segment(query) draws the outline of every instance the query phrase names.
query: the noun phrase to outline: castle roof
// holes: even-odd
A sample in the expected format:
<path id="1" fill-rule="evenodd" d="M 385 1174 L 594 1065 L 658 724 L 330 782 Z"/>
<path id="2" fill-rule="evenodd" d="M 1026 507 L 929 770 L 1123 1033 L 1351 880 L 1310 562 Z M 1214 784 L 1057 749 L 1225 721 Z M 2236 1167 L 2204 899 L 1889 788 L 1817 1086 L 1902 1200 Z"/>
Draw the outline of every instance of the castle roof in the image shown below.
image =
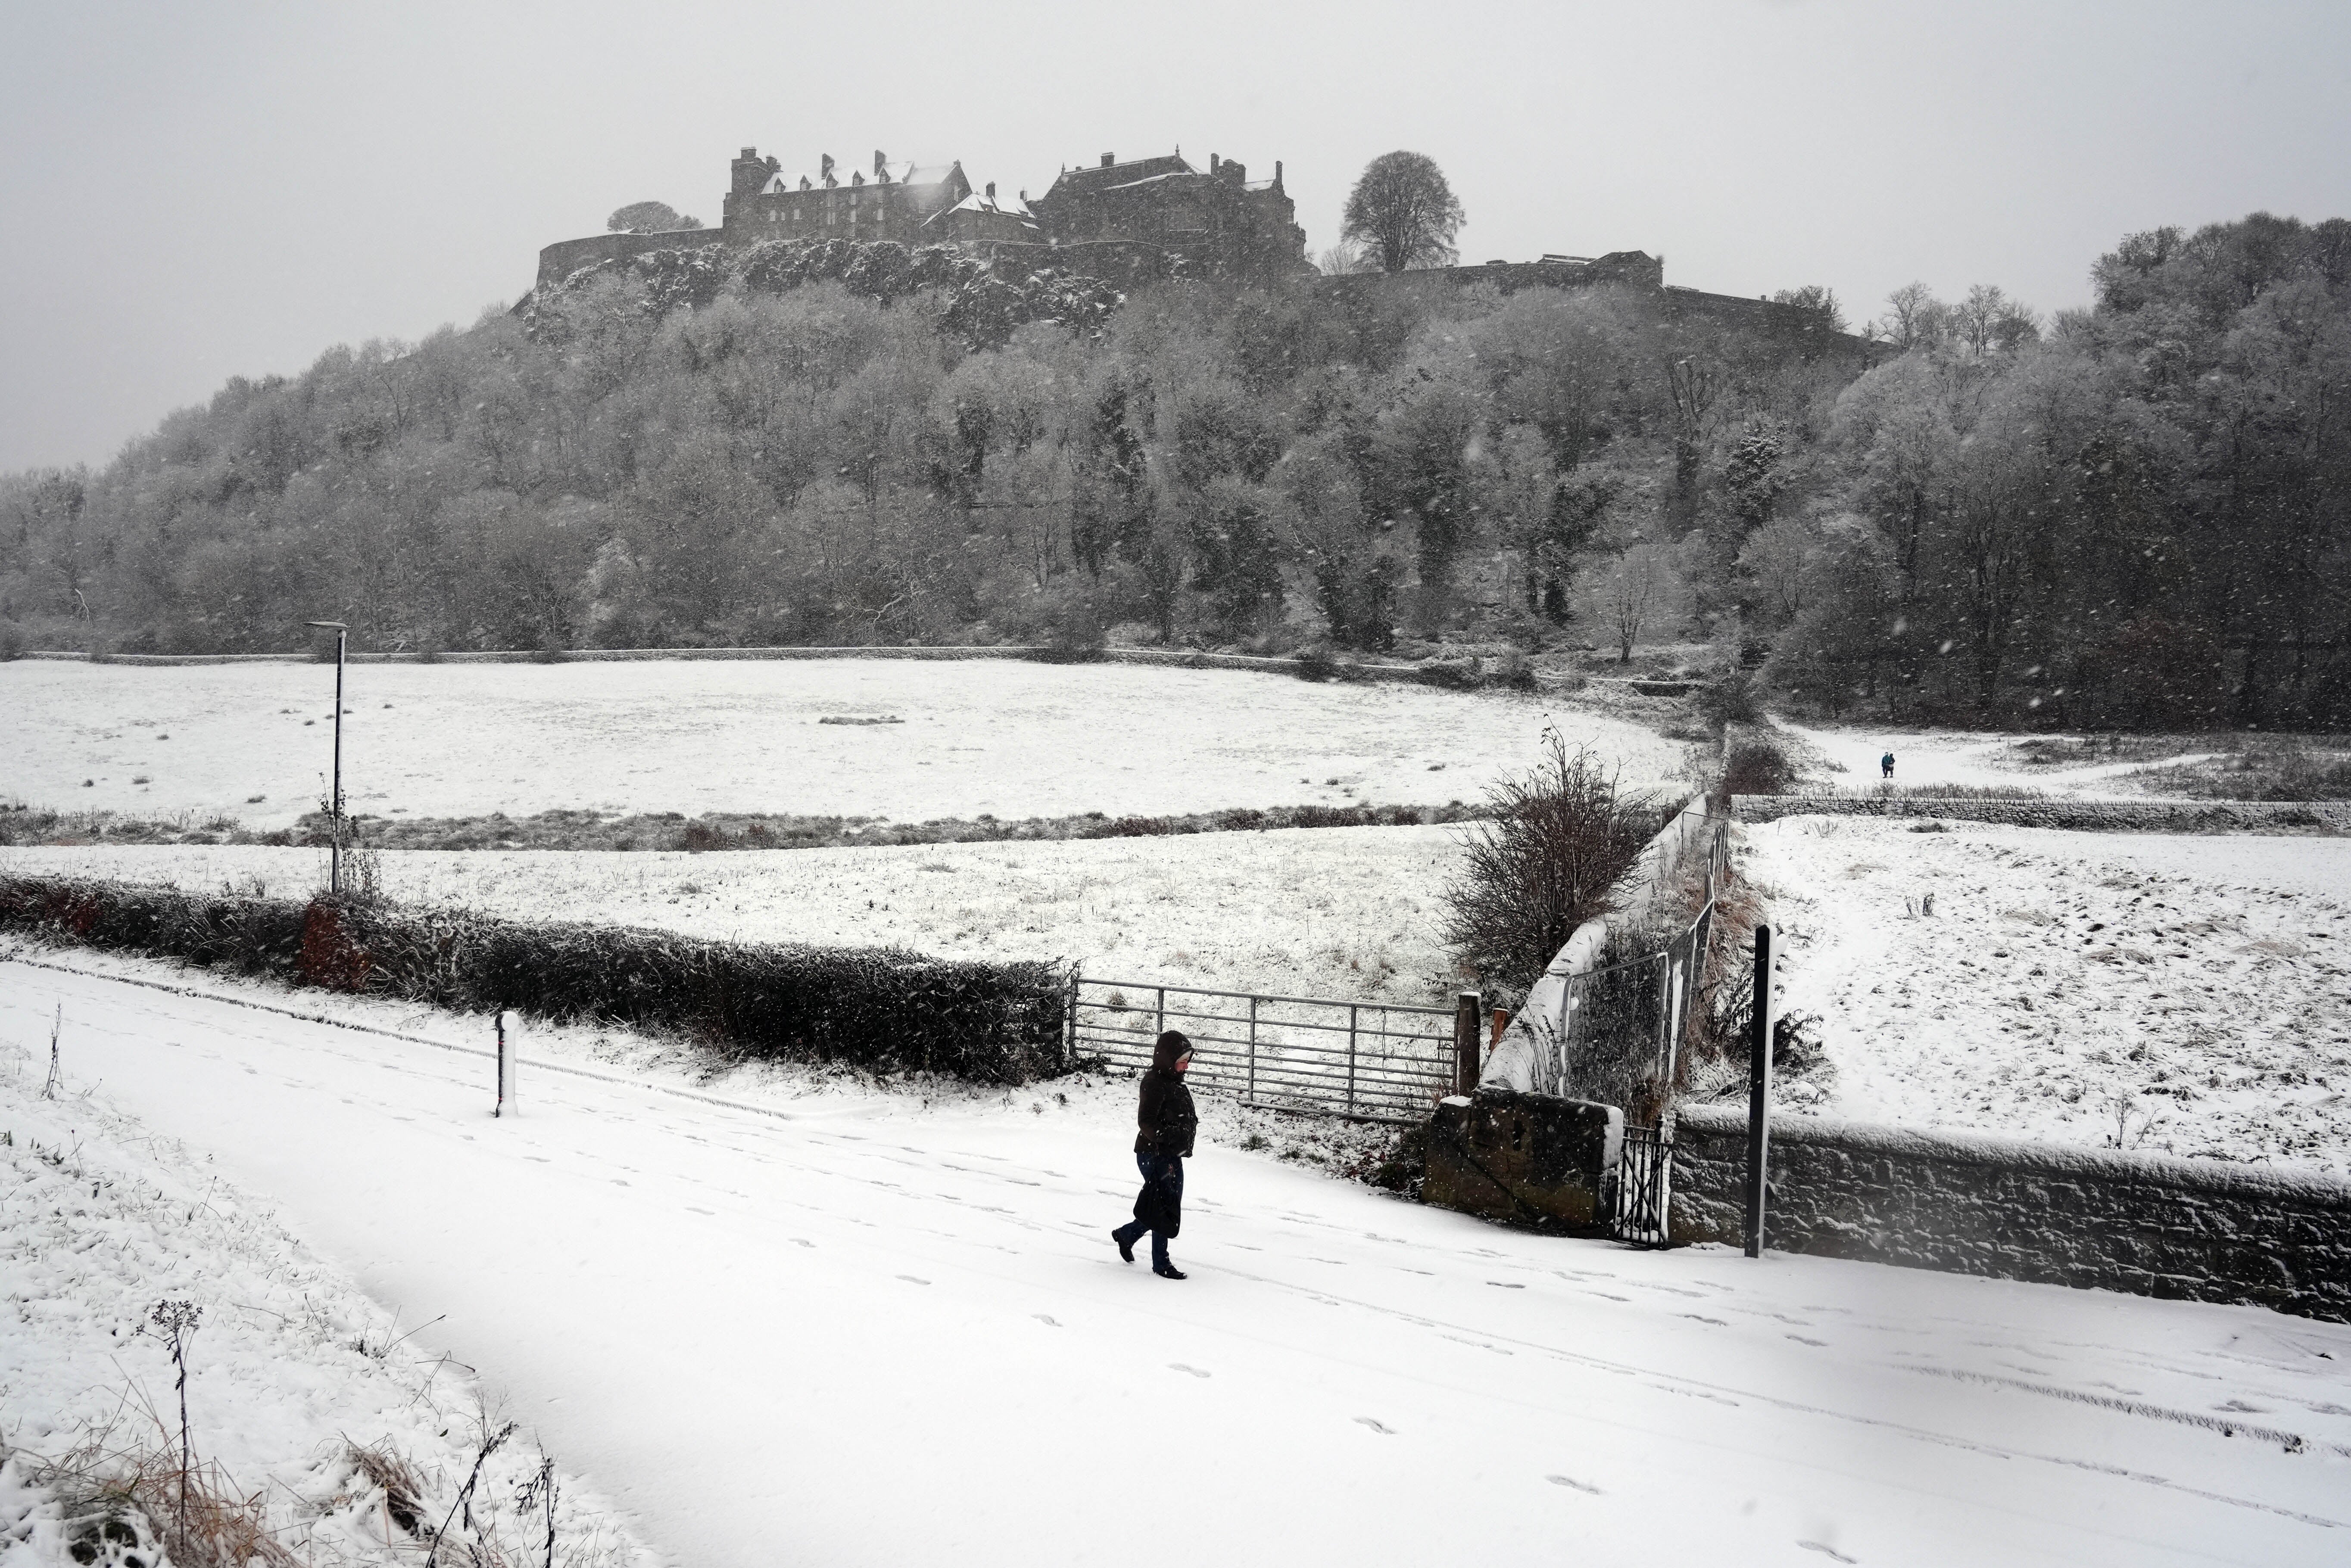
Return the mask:
<path id="1" fill-rule="evenodd" d="M 852 164 L 836 164 L 831 174 L 837 186 L 851 186 L 852 174 L 863 174 L 865 184 L 936 185 L 950 181 L 956 166 L 953 163 L 922 165 L 908 160 L 886 162 L 879 174 Z M 821 170 L 802 172 L 778 171 L 761 187 L 761 193 L 783 193 L 827 188 Z"/>
<path id="2" fill-rule="evenodd" d="M 1025 201 L 1019 199 L 1004 199 L 975 191 L 951 207 L 944 208 L 925 220 L 925 223 L 936 223 L 955 213 L 974 213 L 1008 216 L 1033 226 L 1036 221 Z"/>
<path id="3" fill-rule="evenodd" d="M 1138 184 L 1166 176 L 1196 174 L 1200 171 L 1177 153 L 1124 162 L 1072 168 L 1062 171 L 1049 194 L 1092 194 Z"/>

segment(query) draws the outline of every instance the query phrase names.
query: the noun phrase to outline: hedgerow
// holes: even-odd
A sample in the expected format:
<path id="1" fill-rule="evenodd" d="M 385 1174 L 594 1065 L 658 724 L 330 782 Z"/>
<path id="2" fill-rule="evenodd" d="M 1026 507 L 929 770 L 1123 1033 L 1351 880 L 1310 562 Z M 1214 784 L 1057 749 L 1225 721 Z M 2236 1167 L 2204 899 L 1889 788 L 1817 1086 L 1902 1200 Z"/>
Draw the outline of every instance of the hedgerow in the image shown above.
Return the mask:
<path id="1" fill-rule="evenodd" d="M 936 1071 L 986 1083 L 1021 1083 L 1061 1071 L 1066 971 L 1054 963 L 944 961 L 898 950 L 737 944 L 631 929 L 565 923 L 524 924 L 462 911 L 420 910 L 371 900 L 321 898 L 306 903 L 60 878 L 0 877 L 0 927 L 51 940 L 137 952 L 235 973 L 267 975 L 290 984 L 379 994 L 466 1012 L 514 1008 L 557 1022 L 589 1022 L 677 1031 L 733 1056 L 848 1063 L 879 1072 Z"/>

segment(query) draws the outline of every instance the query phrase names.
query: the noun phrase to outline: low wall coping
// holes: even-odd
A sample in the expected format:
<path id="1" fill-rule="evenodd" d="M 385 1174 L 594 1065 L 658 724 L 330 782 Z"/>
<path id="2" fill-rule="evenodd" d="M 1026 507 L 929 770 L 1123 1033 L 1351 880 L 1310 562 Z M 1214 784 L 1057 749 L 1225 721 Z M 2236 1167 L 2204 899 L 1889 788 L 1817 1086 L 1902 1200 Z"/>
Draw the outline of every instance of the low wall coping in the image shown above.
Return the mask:
<path id="1" fill-rule="evenodd" d="M 2058 1144 L 2013 1136 L 1949 1128 L 1919 1128 L 1838 1118 L 1774 1113 L 1769 1134 L 1773 1144 L 1834 1147 L 1941 1163 L 2004 1168 L 2081 1179 L 2158 1185 L 2231 1197 L 2288 1200 L 2317 1207 L 2351 1210 L 2351 1179 L 2317 1170 Z M 1749 1117 L 1745 1106 L 1692 1105 L 1677 1109 L 1676 1127 L 1709 1137 L 1746 1137 Z"/>

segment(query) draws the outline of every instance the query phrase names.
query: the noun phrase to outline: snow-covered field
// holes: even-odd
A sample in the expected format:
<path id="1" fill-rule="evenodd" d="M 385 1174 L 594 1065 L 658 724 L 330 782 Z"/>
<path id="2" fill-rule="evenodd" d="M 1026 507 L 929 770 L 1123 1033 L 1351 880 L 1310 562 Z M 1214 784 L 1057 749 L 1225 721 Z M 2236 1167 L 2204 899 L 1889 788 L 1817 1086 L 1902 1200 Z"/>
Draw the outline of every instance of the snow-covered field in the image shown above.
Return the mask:
<path id="1" fill-rule="evenodd" d="M 1787 933 L 1785 1007 L 1819 1015 L 1831 1075 L 1785 1085 L 1790 1100 L 1856 1118 L 2014 1132 L 2053 1140 L 2293 1163 L 2351 1173 L 2351 839 L 2078 834 L 1953 821 L 1945 832 L 1917 832 L 1902 821 L 1801 816 L 1742 829 L 1742 866 Z M 1931 894 L 1933 915 L 1915 913 Z"/>
<path id="2" fill-rule="evenodd" d="M 76 973 L 0 962 L 0 1042 L 45 1053 L 53 1005 L 63 1003 L 65 1070 L 250 1196 L 419 1329 L 414 1346 L 466 1361 L 669 1562 L 868 1563 L 1555 1563 L 1568 1554 L 1750 1563 L 2338 1563 L 2351 1521 L 2351 1329 L 2229 1308 L 1706 1248 L 1656 1254 L 1507 1231 L 1239 1151 L 1213 1121 L 1193 1164 L 1180 1285 L 1119 1263 L 1104 1234 L 1131 1197 L 1127 1085 L 915 1100 L 770 1070 L 706 1080 L 628 1056 L 608 1082 L 526 1066 L 520 1116 L 493 1122 L 482 1057 Z M 234 994 L 447 1037 L 480 1023 L 404 1015 L 381 1003 L 239 989 Z M 183 985 L 174 971 L 72 954 L 72 964 Z M 532 1049 L 583 1063 L 568 1036 Z"/>
<path id="3" fill-rule="evenodd" d="M 154 1134 L 74 1081 L 61 1096 L 47 1099 L 47 1034 L 35 1021 L 0 1035 L 0 1277 L 9 1323 L 0 1336 L 0 1453 L 16 1450 L 0 1489 L 0 1563 L 14 1568 L 66 1568 L 74 1541 L 104 1523 L 89 1501 L 122 1470 L 107 1455 L 170 1454 L 178 1445 L 175 1369 L 152 1313 L 164 1302 L 187 1302 L 202 1314 L 186 1340 L 190 1444 L 200 1467 L 217 1467 L 222 1494 L 261 1497 L 267 1528 L 306 1563 L 387 1565 L 419 1561 L 426 1548 L 392 1519 L 404 1506 L 436 1528 L 453 1509 L 483 1437 L 503 1421 L 474 1376 L 412 1337 L 420 1322 L 363 1294 L 344 1270 L 306 1247 L 278 1222 L 275 1205 L 225 1179 L 212 1155 Z M 519 1430 L 490 1458 L 474 1500 L 474 1529 L 454 1530 L 444 1552 L 463 1563 L 463 1542 L 504 1549 L 509 1560 L 545 1561 L 547 1509 L 516 1504 L 516 1490 L 538 1476 L 543 1458 L 532 1431 Z M 554 1561 L 567 1568 L 612 1568 L 646 1560 L 610 1506 L 564 1469 L 556 1473 Z M 415 1495 L 395 1499 L 361 1467 L 355 1448 L 397 1459 L 422 1484 Z M 62 1485 L 27 1486 L 28 1472 L 43 1461 L 65 1463 L 70 1478 Z M 0 982 L 21 1003 L 30 974 L 18 966 Z"/>
<path id="4" fill-rule="evenodd" d="M 381 857 L 385 891 L 402 901 L 461 907 L 522 919 L 574 919 L 655 927 L 731 940 L 896 946 L 941 956 L 1073 960 L 1097 976 L 1296 994 L 1440 1001 L 1451 986 L 1441 892 L 1458 860 L 1462 827 L 1292 829 L 1145 838 L 709 854 L 392 851 Z M 249 846 L 0 849 L 0 868 L 37 875 L 83 875 L 208 890 L 256 885 L 278 896 L 304 896 L 324 882 L 320 851 Z"/>
<path id="5" fill-rule="evenodd" d="M 2013 732 L 1873 729 L 1783 724 L 1779 726 L 1818 753 L 1827 764 L 1826 777 L 1816 781 L 1842 794 L 1874 789 L 1881 781 L 1881 757 L 1890 750 L 1897 759 L 1893 781 L 1896 785 L 2022 786 L 2054 795 L 2091 799 L 2144 799 L 2161 792 L 2147 788 L 2138 775 L 2211 754 L 2189 751 L 2158 758 L 2069 765 L 2029 765 L 2017 749 L 2028 738 Z"/>
<path id="6" fill-rule="evenodd" d="M 1167 814 L 1276 805 L 1474 801 L 1498 772 L 1531 766 L 1547 722 L 1605 756 L 1633 784 L 1676 774 L 1685 749 L 1638 725 L 1558 700 L 1377 685 L 1310 684 L 1287 676 L 1107 664 L 1064 666 L 1009 661 L 843 660 L 351 666 L 346 694 L 346 796 L 354 813 L 450 816 L 565 809 L 761 812 L 925 819 L 948 816 Z M 31 660 L 0 664 L 0 799 L 145 815 L 223 813 L 257 827 L 282 826 L 318 804 L 330 763 L 333 670 L 306 663 L 147 668 Z"/>

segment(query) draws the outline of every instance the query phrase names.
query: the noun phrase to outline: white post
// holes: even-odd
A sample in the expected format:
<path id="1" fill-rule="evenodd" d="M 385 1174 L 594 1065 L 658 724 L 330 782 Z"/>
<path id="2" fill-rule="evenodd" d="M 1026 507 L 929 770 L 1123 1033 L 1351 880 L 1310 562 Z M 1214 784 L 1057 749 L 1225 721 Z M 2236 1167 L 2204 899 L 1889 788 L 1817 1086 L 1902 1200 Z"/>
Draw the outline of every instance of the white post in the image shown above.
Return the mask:
<path id="1" fill-rule="evenodd" d="M 496 1081 L 497 1099 L 493 1116 L 501 1116 L 517 1112 L 516 1067 L 522 1029 L 520 1013 L 508 1010 L 496 1014 Z"/>

